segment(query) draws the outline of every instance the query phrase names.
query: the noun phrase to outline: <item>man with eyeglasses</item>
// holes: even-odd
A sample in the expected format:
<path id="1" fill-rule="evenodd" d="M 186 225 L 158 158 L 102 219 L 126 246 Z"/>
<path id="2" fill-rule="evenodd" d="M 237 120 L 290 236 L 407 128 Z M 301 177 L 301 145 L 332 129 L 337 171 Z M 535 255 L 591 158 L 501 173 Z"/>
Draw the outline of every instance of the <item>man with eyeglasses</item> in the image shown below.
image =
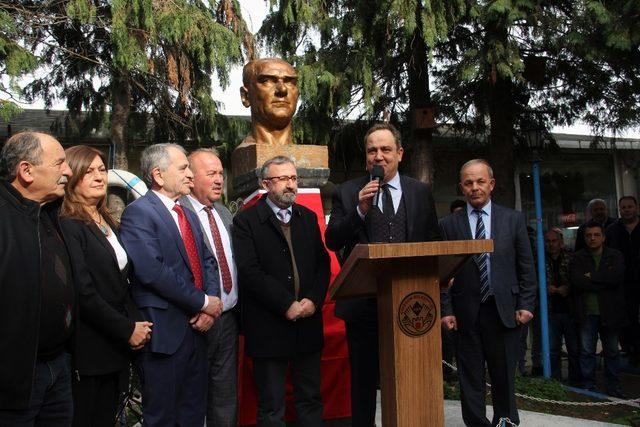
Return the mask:
<path id="1" fill-rule="evenodd" d="M 433 197 L 428 185 L 398 173 L 398 168 L 403 156 L 400 134 L 394 126 L 388 123 L 379 123 L 370 128 L 364 138 L 368 175 L 345 182 L 337 188 L 333 196 L 331 216 L 325 235 L 328 248 L 337 252 L 341 263 L 345 261 L 355 245 L 359 243 L 385 242 L 390 243 L 432 241 L 441 239 Z M 351 372 L 352 427 L 370 427 L 374 425 L 376 406 L 376 392 L 379 380 L 378 332 L 377 302 L 376 297 L 369 297 L 337 301 L 335 315 L 345 320 Z M 374 167 L 382 167 L 385 176 L 379 181 L 372 178 Z"/>
<path id="2" fill-rule="evenodd" d="M 298 425 L 307 427 L 322 426 L 323 407 L 320 391 L 320 358 L 323 345 L 322 305 L 325 298 L 330 276 L 329 258 L 322 241 L 316 215 L 313 211 L 295 203 L 298 179 L 295 166 L 290 158 L 279 156 L 266 161 L 260 170 L 260 184 L 267 193 L 254 205 L 237 214 L 234 219 L 233 240 L 238 275 L 241 315 L 247 355 L 252 358 L 258 399 L 257 426 L 284 426 L 286 373 L 289 366 L 294 387 L 294 399 Z"/>

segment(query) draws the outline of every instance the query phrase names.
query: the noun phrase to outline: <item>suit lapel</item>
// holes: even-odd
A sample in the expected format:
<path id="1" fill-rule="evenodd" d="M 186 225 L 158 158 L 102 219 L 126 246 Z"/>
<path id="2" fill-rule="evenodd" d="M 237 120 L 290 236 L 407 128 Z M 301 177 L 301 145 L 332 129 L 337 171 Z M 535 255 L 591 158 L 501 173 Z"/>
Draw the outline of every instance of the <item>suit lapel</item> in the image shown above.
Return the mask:
<path id="1" fill-rule="evenodd" d="M 117 265 L 117 256 L 113 248 L 109 242 L 104 234 L 99 229 L 95 223 L 90 223 L 89 226 L 90 231 L 103 247 L 108 251 L 112 258 L 115 264 Z M 119 266 L 118 269 L 119 271 Z"/>
<path id="2" fill-rule="evenodd" d="M 215 202 L 213 206 L 216 211 L 220 217 L 229 235 L 231 234 L 231 227 L 233 219 L 232 215 L 229 211 L 223 204 L 219 202 Z"/>
<path id="3" fill-rule="evenodd" d="M 465 207 L 456 214 L 456 219 L 458 228 L 462 234 L 462 240 L 469 240 L 473 239 L 473 235 L 472 235 L 468 217 L 467 208 Z"/>
<path id="4" fill-rule="evenodd" d="M 414 219 L 420 216 L 417 210 L 417 206 L 415 198 L 412 193 L 413 189 L 410 185 L 408 180 L 404 176 L 400 175 L 401 189 L 401 201 L 404 200 L 405 207 L 407 215 L 407 236 L 412 236 L 414 227 L 415 226 Z"/>
<path id="5" fill-rule="evenodd" d="M 493 240 L 495 241 L 498 234 L 499 229 L 497 225 L 498 223 L 498 218 L 500 215 L 500 206 L 492 202 L 491 205 L 491 226 L 490 235 L 488 238 Z"/>
<path id="6" fill-rule="evenodd" d="M 150 202 L 160 217 L 162 221 L 171 235 L 180 253 L 189 269 L 191 268 L 182 237 L 173 218 L 166 207 L 153 191 L 148 191 L 146 196 L 148 197 Z"/>

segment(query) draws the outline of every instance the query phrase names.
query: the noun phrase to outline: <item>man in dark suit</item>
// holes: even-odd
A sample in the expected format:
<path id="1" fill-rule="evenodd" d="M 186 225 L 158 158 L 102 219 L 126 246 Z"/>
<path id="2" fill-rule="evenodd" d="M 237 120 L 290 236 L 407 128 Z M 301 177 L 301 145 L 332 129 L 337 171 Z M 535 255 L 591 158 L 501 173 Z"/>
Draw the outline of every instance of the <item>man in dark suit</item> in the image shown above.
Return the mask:
<path id="1" fill-rule="evenodd" d="M 222 305 L 219 296 L 219 285 L 216 261 L 205 247 L 197 216 L 176 202 L 180 197 L 190 193 L 193 175 L 182 147 L 175 144 L 156 144 L 143 150 L 140 161 L 144 179 L 151 190 L 126 208 L 121 219 L 121 239 L 131 259 L 137 280 L 132 287 L 133 298 L 146 320 L 154 323 L 154 334 L 138 360 L 142 385 L 144 425 L 203 425 L 206 411 L 207 367 L 205 332 L 211 327 L 214 318 L 220 315 Z"/>
<path id="2" fill-rule="evenodd" d="M 233 218 L 231 213 L 221 202 L 224 180 L 224 170 L 216 149 L 203 148 L 190 153 L 188 160 L 194 176 L 192 194 L 180 198 L 180 203 L 197 215 L 207 249 L 215 256 L 219 268 L 220 294 L 223 305 L 223 312 L 208 332 L 208 346 L 209 378 L 206 421 L 209 427 L 235 427 L 237 423 L 237 378 L 238 338 L 239 328 L 235 309 L 238 297 L 238 289 L 236 271 L 231 243 L 231 235 L 230 230 Z"/>
<path id="3" fill-rule="evenodd" d="M 455 330 L 463 420 L 467 426 L 483 426 L 496 425 L 500 418 L 508 418 L 515 424 L 519 423 L 515 399 L 515 372 L 519 351 L 520 326 L 528 322 L 533 316 L 536 292 L 536 278 L 533 265 L 533 260 L 523 214 L 491 202 L 491 195 L 495 182 L 490 165 L 485 160 L 475 159 L 463 164 L 460 173 L 460 187 L 467 201 L 466 208 L 448 216 L 441 221 L 443 236 L 447 240 L 494 239 L 494 252 L 490 254 L 481 254 L 468 261 L 454 278 L 454 282 L 450 289 L 442 294 L 442 323 L 446 330 Z M 485 361 L 489 372 L 494 413 L 492 423 L 486 417 L 485 394 Z"/>
<path id="4" fill-rule="evenodd" d="M 233 242 L 238 270 L 242 327 L 244 332 L 247 355 L 252 357 L 258 397 L 257 426 L 284 426 L 286 369 L 290 366 L 294 388 L 294 399 L 298 425 L 308 427 L 322 426 L 322 401 L 320 391 L 320 359 L 323 342 L 322 306 L 325 299 L 330 273 L 328 254 L 322 242 L 316 215 L 311 210 L 294 203 L 297 193 L 297 181 L 296 168 L 289 158 L 280 156 L 266 161 L 261 170 L 261 185 L 268 192 L 255 205 L 237 214 L 234 219 Z"/>
<path id="5" fill-rule="evenodd" d="M 331 216 L 325 235 L 327 248 L 339 252 L 340 263 L 344 262 L 356 244 L 378 242 L 413 242 L 441 240 L 433 198 L 429 187 L 425 184 L 398 173 L 398 167 L 403 155 L 400 134 L 391 124 L 381 123 L 370 128 L 364 138 L 367 169 L 370 173 L 376 164 L 384 169 L 384 177 L 381 183 L 372 179 L 370 175 L 348 181 L 337 188 L 333 196 Z M 376 392 L 379 380 L 378 325 L 376 298 L 359 298 L 349 300 L 337 301 L 335 315 L 345 320 L 348 347 L 350 356 L 351 380 L 352 422 L 353 427 L 370 427 L 374 425 L 376 406 Z M 380 199 L 376 204 L 374 198 Z"/>

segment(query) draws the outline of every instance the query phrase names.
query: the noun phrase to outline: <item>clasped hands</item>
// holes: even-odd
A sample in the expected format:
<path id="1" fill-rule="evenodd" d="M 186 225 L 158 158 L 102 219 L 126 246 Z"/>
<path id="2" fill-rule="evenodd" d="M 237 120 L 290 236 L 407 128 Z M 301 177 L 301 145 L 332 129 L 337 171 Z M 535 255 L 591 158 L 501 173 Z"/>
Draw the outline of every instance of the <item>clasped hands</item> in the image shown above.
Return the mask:
<path id="1" fill-rule="evenodd" d="M 300 318 L 310 317 L 314 314 L 316 309 L 315 305 L 312 301 L 307 298 L 304 298 L 300 301 L 294 301 L 289 308 L 285 314 L 286 319 L 291 321 L 295 321 Z"/>
<path id="2" fill-rule="evenodd" d="M 145 321 L 135 322 L 134 329 L 128 341 L 129 345 L 132 350 L 139 350 L 143 348 L 146 343 L 150 341 L 153 323 Z"/>
<path id="3" fill-rule="evenodd" d="M 222 314 L 223 305 L 221 300 L 219 297 L 211 296 L 207 296 L 208 300 L 208 303 L 204 310 L 194 315 L 189 322 L 192 328 L 200 332 L 206 332 L 213 326 L 215 319 Z"/>

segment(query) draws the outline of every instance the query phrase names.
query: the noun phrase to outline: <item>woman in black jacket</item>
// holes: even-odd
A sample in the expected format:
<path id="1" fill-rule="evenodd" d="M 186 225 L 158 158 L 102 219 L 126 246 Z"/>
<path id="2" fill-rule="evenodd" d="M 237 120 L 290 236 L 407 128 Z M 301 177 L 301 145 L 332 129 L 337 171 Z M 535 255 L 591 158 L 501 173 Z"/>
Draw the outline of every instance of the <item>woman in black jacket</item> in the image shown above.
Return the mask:
<path id="1" fill-rule="evenodd" d="M 130 297 L 127 278 L 129 267 L 128 257 L 118 239 L 117 226 L 106 207 L 107 174 L 104 158 L 100 151 L 86 146 L 75 146 L 66 150 L 67 161 L 74 173 L 67 185 L 61 213 L 61 223 L 69 250 L 74 274 L 74 279 L 79 295 L 79 314 L 75 332 L 73 389 L 74 407 L 74 426 L 114 426 L 119 394 L 127 384 L 131 350 L 139 350 L 149 340 L 152 323 L 133 320 L 141 318 Z"/>

